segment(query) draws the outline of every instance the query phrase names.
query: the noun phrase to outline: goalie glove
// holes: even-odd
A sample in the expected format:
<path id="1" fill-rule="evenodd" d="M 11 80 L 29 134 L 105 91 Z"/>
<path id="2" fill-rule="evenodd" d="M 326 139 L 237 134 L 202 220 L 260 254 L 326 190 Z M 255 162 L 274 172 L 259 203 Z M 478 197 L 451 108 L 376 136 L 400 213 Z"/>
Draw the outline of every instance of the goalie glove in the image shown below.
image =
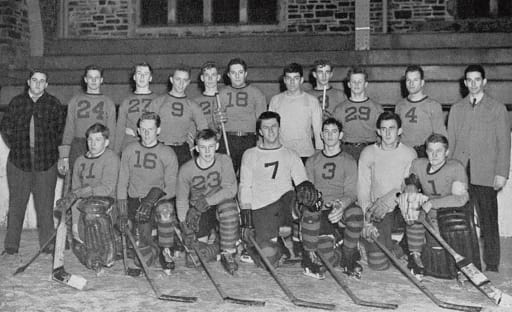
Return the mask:
<path id="1" fill-rule="evenodd" d="M 319 211 L 322 207 L 321 193 L 319 192 L 311 182 L 306 180 L 298 185 L 296 188 L 298 204 L 305 206 L 309 211 L 314 212 Z"/>
<path id="2" fill-rule="evenodd" d="M 140 223 L 145 223 L 149 221 L 152 211 L 154 207 L 158 200 L 167 194 L 158 187 L 152 187 L 145 198 L 142 199 L 140 204 L 136 212 L 135 220 Z"/>
<path id="3" fill-rule="evenodd" d="M 78 198 L 78 196 L 73 192 L 71 192 L 69 193 L 60 199 L 56 202 L 56 206 L 57 210 L 63 212 L 67 211 Z"/>
<path id="4" fill-rule="evenodd" d="M 376 222 L 380 222 L 384 217 L 387 213 L 392 212 L 395 208 L 397 204 L 397 199 L 396 195 L 398 191 L 394 189 L 380 197 L 370 206 L 366 212 L 365 216 L 365 220 Z"/>

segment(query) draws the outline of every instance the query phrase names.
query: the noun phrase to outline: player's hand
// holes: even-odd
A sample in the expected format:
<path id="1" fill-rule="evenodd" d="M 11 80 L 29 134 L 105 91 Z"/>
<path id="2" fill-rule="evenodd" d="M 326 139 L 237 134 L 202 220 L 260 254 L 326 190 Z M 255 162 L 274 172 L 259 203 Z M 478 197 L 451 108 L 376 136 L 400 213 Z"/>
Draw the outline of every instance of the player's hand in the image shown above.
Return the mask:
<path id="1" fill-rule="evenodd" d="M 429 200 L 428 200 L 422 204 L 422 208 L 425 212 L 427 215 L 432 208 L 433 208 L 432 206 L 432 202 Z"/>
<path id="2" fill-rule="evenodd" d="M 328 216 L 329 221 L 334 224 L 338 223 L 341 219 L 342 219 L 345 208 L 343 202 L 340 200 L 335 200 L 325 205 L 328 207 L 332 207 L 332 209 Z"/>
<path id="3" fill-rule="evenodd" d="M 502 189 L 505 185 L 507 181 L 507 178 L 504 177 L 499 175 L 496 175 L 494 179 L 494 184 L 493 182 L 494 190 L 497 191 L 498 191 Z"/>
<path id="4" fill-rule="evenodd" d="M 215 109 L 214 112 L 214 119 L 216 123 L 225 123 L 228 121 L 228 117 L 226 111 L 218 109 Z"/>
<path id="5" fill-rule="evenodd" d="M 365 223 L 362 231 L 361 236 L 369 242 L 372 243 L 374 239 L 376 239 L 379 235 L 378 229 L 371 223 Z"/>
<path id="6" fill-rule="evenodd" d="M 194 134 L 190 132 L 187 133 L 187 139 L 186 139 L 188 146 L 189 144 L 190 149 L 193 149 L 195 145 L 195 141 Z"/>
<path id="7" fill-rule="evenodd" d="M 133 129 L 129 128 L 125 128 L 125 134 L 135 137 L 137 137 L 137 135 L 135 131 Z"/>
<path id="8" fill-rule="evenodd" d="M 59 158 L 58 160 L 57 167 L 59 174 L 64 175 L 68 172 L 69 168 L 69 159 L 67 158 Z"/>

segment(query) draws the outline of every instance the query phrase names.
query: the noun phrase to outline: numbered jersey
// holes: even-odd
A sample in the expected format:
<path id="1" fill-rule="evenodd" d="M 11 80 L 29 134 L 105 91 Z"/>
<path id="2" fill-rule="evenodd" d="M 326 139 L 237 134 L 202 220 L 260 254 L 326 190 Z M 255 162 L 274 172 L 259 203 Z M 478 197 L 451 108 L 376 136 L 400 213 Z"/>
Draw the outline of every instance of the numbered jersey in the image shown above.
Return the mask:
<path id="1" fill-rule="evenodd" d="M 74 164 L 72 180 L 73 190 L 88 186 L 92 187 L 92 196 L 104 196 L 115 197 L 120 163 L 118 156 L 111 149 L 106 149 L 99 157 L 91 157 L 84 155 L 78 157 Z"/>
<path id="2" fill-rule="evenodd" d="M 115 145 L 116 113 L 116 109 L 114 104 L 110 98 L 101 94 L 85 94 L 81 94 L 73 97 L 68 104 L 66 124 L 65 127 L 62 141 L 63 145 L 70 145 L 74 137 L 81 138 L 85 138 L 86 130 L 95 123 L 99 122 L 106 126 L 110 131 L 110 137 L 109 135 L 110 144 Z"/>
<path id="3" fill-rule="evenodd" d="M 138 140 L 137 131 L 137 122 L 143 112 L 148 111 L 150 103 L 158 96 L 153 93 L 148 94 L 132 94 L 123 100 L 119 108 L 116 132 L 116 136 L 118 139 L 114 147 L 114 151 L 118 154 L 130 143 Z M 136 136 L 127 135 L 125 129 L 129 129 Z"/>
<path id="4" fill-rule="evenodd" d="M 309 179 L 322 194 L 323 202 L 329 202 L 337 199 L 348 198 L 353 202 L 357 199 L 357 164 L 353 157 L 347 153 L 341 152 L 332 156 L 326 156 L 322 151 L 318 151 L 306 161 L 306 171 Z"/>
<path id="5" fill-rule="evenodd" d="M 209 168 L 202 168 L 197 164 L 197 160 L 193 159 L 184 164 L 179 170 L 178 179 L 176 200 L 178 217 L 180 221 L 184 221 L 189 206 L 189 202 L 193 201 L 202 195 L 206 197 L 206 200 L 210 206 L 216 205 L 228 199 L 232 199 L 236 196 L 237 190 L 237 182 L 231 158 L 225 154 L 216 154 L 214 163 Z"/>
<path id="6" fill-rule="evenodd" d="M 209 129 L 214 129 L 218 128 L 216 127 L 213 115 L 214 110 L 217 108 L 216 96 L 215 95 L 211 96 L 202 94 L 198 97 L 194 98 L 194 100 L 193 101 L 197 103 L 200 107 L 207 121 Z"/>
<path id="7" fill-rule="evenodd" d="M 448 159 L 444 165 L 435 172 L 429 173 L 430 165 L 427 158 L 420 158 L 413 161 L 410 172 L 416 175 L 420 181 L 423 193 L 432 198 L 444 197 L 448 195 L 452 195 L 452 184 L 457 181 L 468 185 L 468 180 L 465 169 L 459 161 L 452 159 Z"/>
<path id="8" fill-rule="evenodd" d="M 249 206 L 254 210 L 262 208 L 276 201 L 285 193 L 293 189 L 292 181 L 297 185 L 308 179 L 304 166 L 297 153 L 283 146 L 276 149 L 263 149 L 259 147 L 254 147 L 246 150 L 242 158 L 239 194 L 240 200 L 243 206 Z"/>
<path id="9" fill-rule="evenodd" d="M 423 145 L 429 135 L 435 132 L 447 136 L 447 133 L 445 125 L 445 118 L 443 114 L 441 105 L 437 102 L 425 96 L 423 99 L 414 102 L 406 98 L 397 103 L 395 107 L 395 112 L 401 117 L 403 130 L 400 141 L 407 145 L 412 146 Z"/>
<path id="10" fill-rule="evenodd" d="M 164 198 L 171 198 L 175 196 L 178 170 L 178 163 L 176 155 L 172 148 L 159 143 L 152 147 L 145 147 L 138 141 L 127 146 L 122 155 L 117 192 L 117 199 L 126 199 L 127 195 L 133 198 L 138 198 L 145 197 L 152 187 L 157 187 L 163 189 L 166 194 Z"/>
<path id="11" fill-rule="evenodd" d="M 344 142 L 354 143 L 365 142 L 374 142 L 377 140 L 376 127 L 376 122 L 379 116 L 383 111 L 381 105 L 368 98 L 367 100 L 359 102 L 355 102 L 348 99 L 335 108 L 333 116 L 343 124 Z"/>
<path id="12" fill-rule="evenodd" d="M 199 105 L 186 97 L 175 97 L 167 93 L 153 100 L 149 107 L 150 110 L 159 114 L 161 119 L 161 131 L 159 137 L 160 141 L 167 145 L 181 144 L 187 141 L 187 133 L 194 133 L 196 129 L 199 130 L 206 129 L 208 126 L 206 119 Z"/>
<path id="13" fill-rule="evenodd" d="M 323 89 L 318 90 L 316 89 L 309 90 L 308 93 L 316 97 L 323 109 L 327 116 L 332 116 L 336 107 L 346 100 L 346 97 L 343 90 L 338 89 L 331 86 L 326 91 L 325 103 L 325 107 L 323 107 Z"/>
<path id="14" fill-rule="evenodd" d="M 226 131 L 238 131 L 255 133 L 256 129 L 256 120 L 260 114 L 267 110 L 267 107 L 265 95 L 258 89 L 251 85 L 247 85 L 242 88 L 235 88 L 228 86 L 220 90 L 219 95 L 222 107 L 226 111 L 228 119 L 225 125 Z"/>

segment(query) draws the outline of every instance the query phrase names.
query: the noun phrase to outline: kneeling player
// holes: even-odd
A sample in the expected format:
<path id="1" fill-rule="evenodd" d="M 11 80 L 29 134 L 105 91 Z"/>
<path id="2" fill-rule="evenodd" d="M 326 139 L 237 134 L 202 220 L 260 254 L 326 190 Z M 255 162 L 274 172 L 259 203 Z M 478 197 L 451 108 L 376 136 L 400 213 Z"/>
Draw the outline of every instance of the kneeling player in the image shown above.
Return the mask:
<path id="1" fill-rule="evenodd" d="M 191 247 L 195 245 L 208 260 L 214 260 L 218 252 L 218 242 L 213 239 L 218 226 L 220 234 L 220 241 L 221 263 L 231 275 L 239 268 L 235 260 L 236 250 L 236 243 L 239 237 L 239 214 L 235 200 L 237 189 L 237 182 L 231 159 L 226 155 L 216 153 L 219 145 L 215 131 L 207 128 L 198 132 L 195 141 L 195 148 L 200 156 L 187 162 L 181 167 L 178 175 L 177 194 L 177 213 L 183 229 L 185 244 Z M 195 238 L 212 237 L 210 244 L 200 244 Z"/>
<path id="2" fill-rule="evenodd" d="M 320 279 L 324 278 L 324 267 L 316 252 L 323 253 L 333 266 L 339 265 L 348 275 L 360 278 L 362 270 L 361 265 L 357 262 L 360 258 L 357 245 L 363 226 L 364 220 L 362 209 L 355 204 L 357 197 L 357 164 L 351 155 L 341 150 L 341 140 L 343 136 L 341 123 L 333 118 L 328 118 L 323 123 L 321 136 L 324 143 L 324 149 L 318 152 L 308 159 L 306 163 L 306 170 L 309 178 L 322 194 L 324 204 L 320 211 L 314 211 L 304 210 L 301 222 L 302 239 L 305 253 L 303 260 L 304 274 Z M 343 243 L 341 248 L 335 248 L 335 240 L 339 239 L 340 231 L 343 231 Z"/>
<path id="3" fill-rule="evenodd" d="M 242 234 L 252 258 L 258 262 L 259 258 L 251 247 L 252 243 L 251 236 L 258 243 L 271 263 L 276 264 L 281 260 L 282 250 L 278 243 L 278 237 L 289 237 L 293 221 L 292 212 L 297 206 L 297 201 L 307 207 L 314 205 L 317 201 L 317 191 L 311 182 L 307 180 L 307 175 L 301 159 L 295 152 L 281 145 L 279 141 L 280 115 L 274 112 L 266 111 L 259 116 L 256 127 L 259 134 L 262 138 L 260 145 L 249 149 L 245 152 L 242 159 L 239 196 L 241 204 Z M 292 183 L 297 184 L 297 197 Z"/>

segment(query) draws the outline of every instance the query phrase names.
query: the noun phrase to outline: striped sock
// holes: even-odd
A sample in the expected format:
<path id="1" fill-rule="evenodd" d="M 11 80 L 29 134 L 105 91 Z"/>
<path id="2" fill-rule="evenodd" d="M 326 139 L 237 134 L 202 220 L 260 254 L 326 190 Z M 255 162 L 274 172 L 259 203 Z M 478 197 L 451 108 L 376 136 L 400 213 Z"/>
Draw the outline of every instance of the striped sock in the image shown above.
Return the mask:
<path id="1" fill-rule="evenodd" d="M 414 224 L 406 226 L 407 237 L 407 241 L 410 253 L 411 252 L 416 252 L 421 253 L 425 244 L 425 229 L 423 225 L 419 223 L 414 223 Z"/>
<path id="2" fill-rule="evenodd" d="M 344 212 L 342 222 L 346 225 L 344 232 L 344 240 L 343 245 L 347 248 L 356 248 L 363 228 L 364 222 L 364 218 L 362 209 L 358 206 L 354 205 L 350 205 Z"/>
<path id="3" fill-rule="evenodd" d="M 220 242 L 220 246 L 221 250 L 236 249 L 236 243 L 239 238 L 239 214 L 235 200 L 229 200 L 224 202 L 217 205 L 217 213 L 219 222 Z"/>
<path id="4" fill-rule="evenodd" d="M 319 241 L 320 225 L 320 216 L 321 216 L 320 212 L 310 212 L 309 210 L 305 210 L 302 217 L 301 222 L 301 231 L 303 246 L 304 250 L 309 251 L 313 251 L 317 250 Z"/>

